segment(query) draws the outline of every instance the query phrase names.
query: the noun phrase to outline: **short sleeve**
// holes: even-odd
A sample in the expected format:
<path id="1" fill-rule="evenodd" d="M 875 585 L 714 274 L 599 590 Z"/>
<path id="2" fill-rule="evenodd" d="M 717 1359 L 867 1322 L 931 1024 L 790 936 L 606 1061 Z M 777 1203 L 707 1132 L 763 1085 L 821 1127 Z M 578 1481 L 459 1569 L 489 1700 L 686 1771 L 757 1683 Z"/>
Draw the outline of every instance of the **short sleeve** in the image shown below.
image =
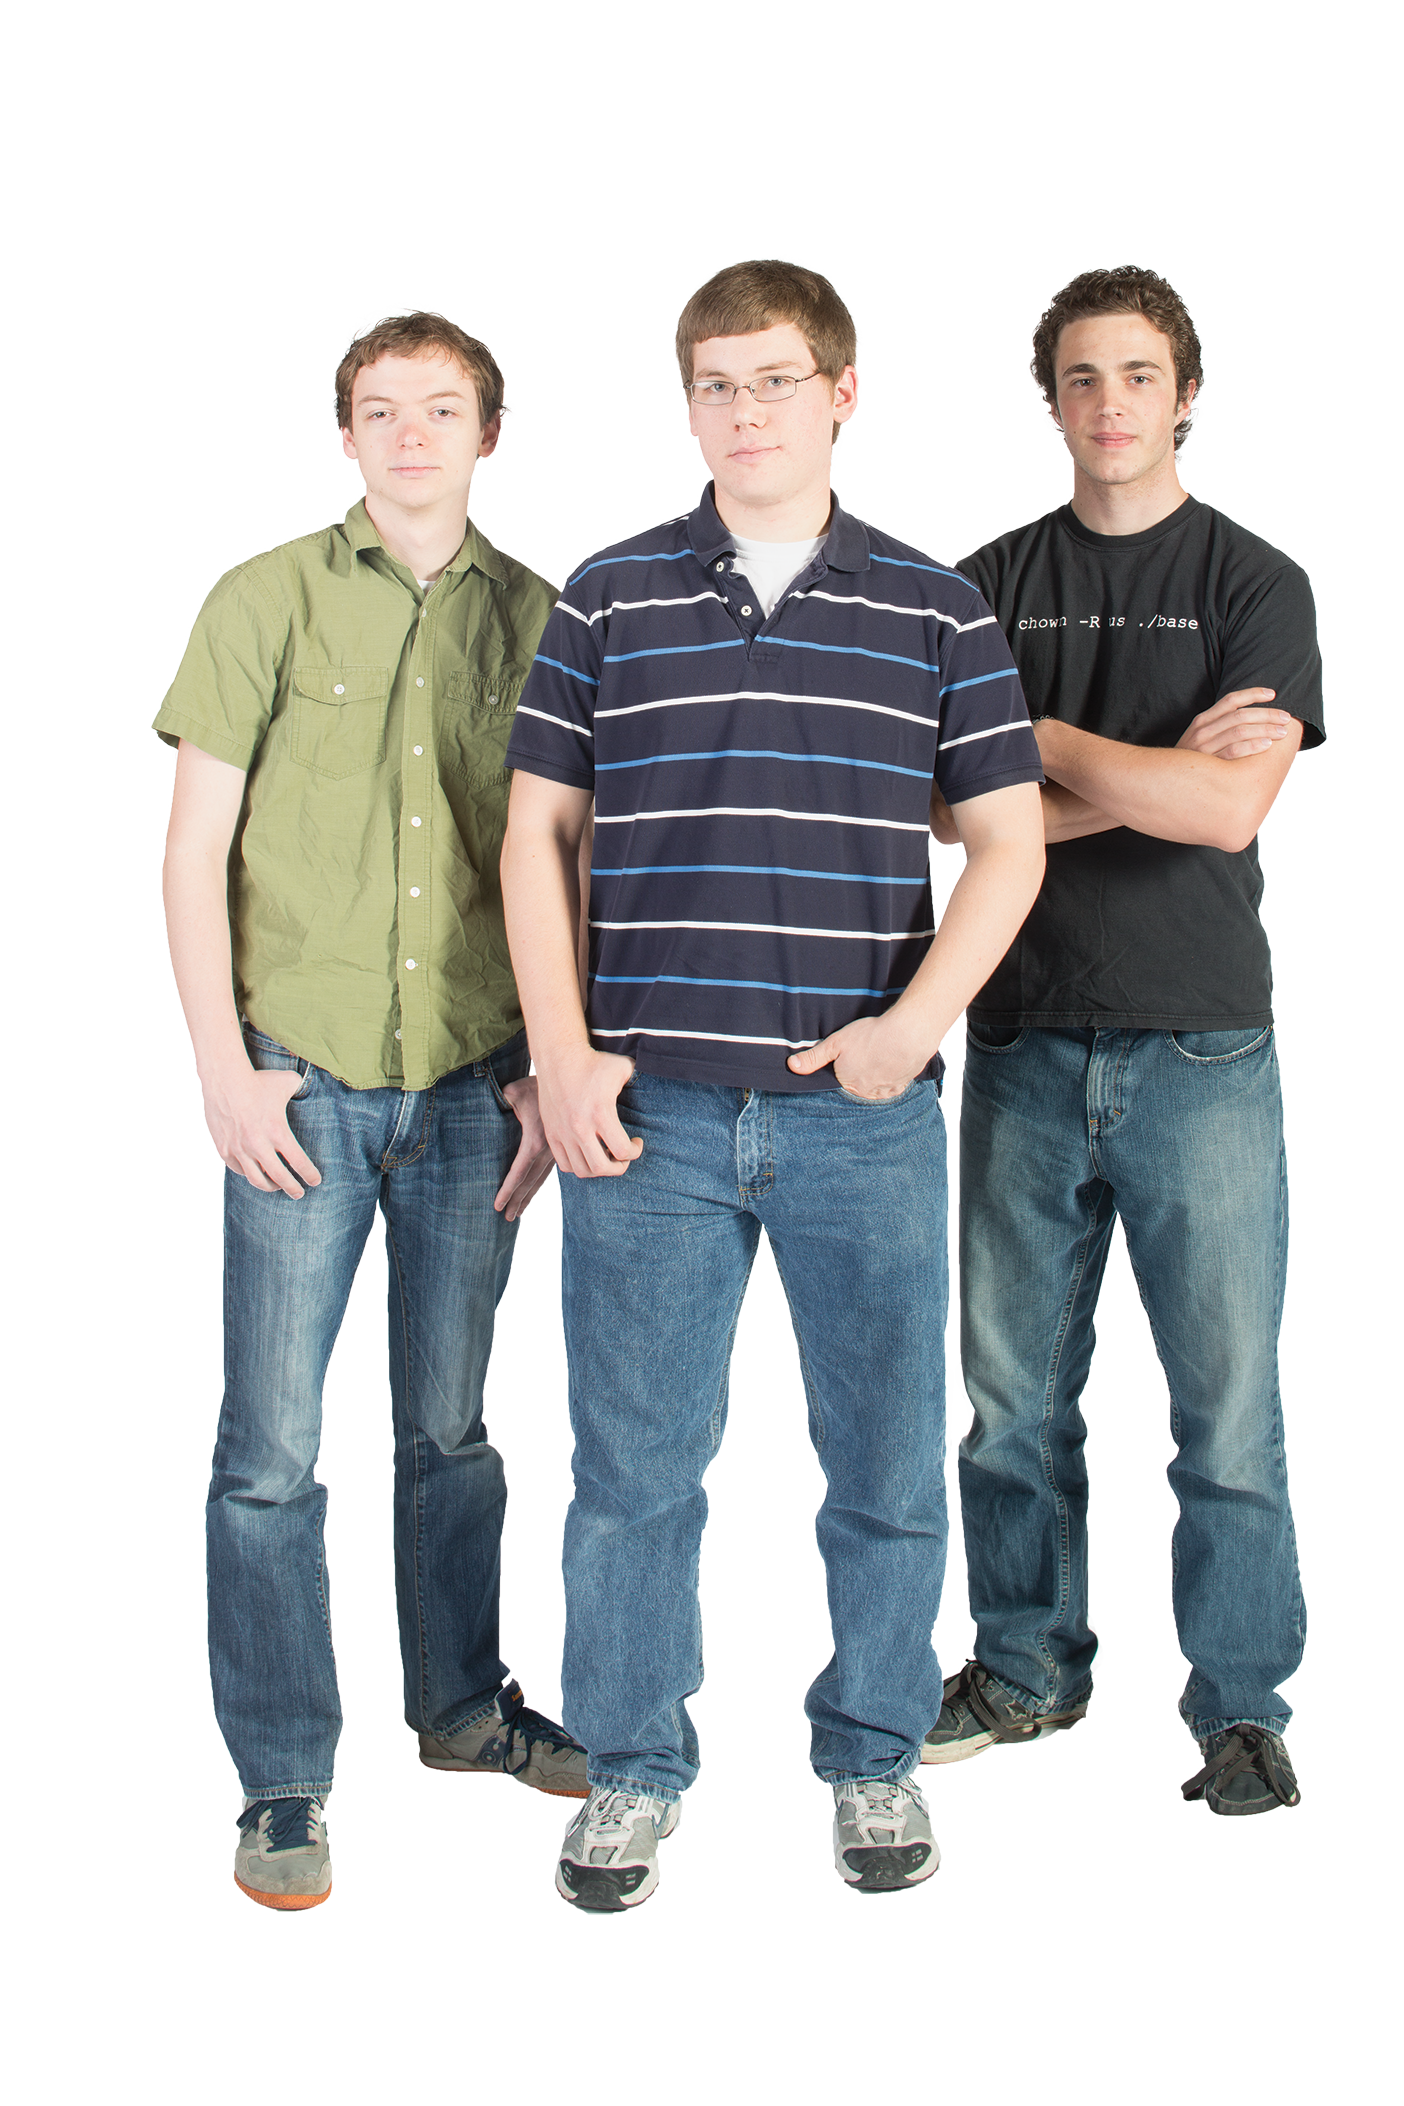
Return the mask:
<path id="1" fill-rule="evenodd" d="M 202 608 L 174 680 L 152 725 L 164 742 L 176 746 L 182 738 L 240 769 L 249 770 L 266 733 L 276 698 L 289 621 L 245 565 L 221 578 Z"/>
<path id="2" fill-rule="evenodd" d="M 1042 783 L 1044 776 L 1019 677 L 1004 633 L 986 601 L 974 590 L 953 633 L 942 624 L 941 652 L 941 711 L 935 782 L 948 805 L 1025 782 Z"/>
<path id="3" fill-rule="evenodd" d="M 1242 609 L 1231 606 L 1225 626 L 1222 665 L 1218 685 L 1218 698 L 1248 687 L 1261 686 L 1275 689 L 1275 704 L 1303 722 L 1303 751 L 1325 741 L 1321 660 L 1317 640 L 1314 600 L 1307 575 L 1295 564 L 1287 563 L 1272 573 L 1249 597 Z"/>
<path id="4" fill-rule="evenodd" d="M 594 749 L 594 713 L 602 669 L 602 644 L 597 631 L 603 624 L 572 604 L 564 594 L 547 620 L 518 707 L 506 757 L 506 766 L 593 793 L 595 782 Z"/>

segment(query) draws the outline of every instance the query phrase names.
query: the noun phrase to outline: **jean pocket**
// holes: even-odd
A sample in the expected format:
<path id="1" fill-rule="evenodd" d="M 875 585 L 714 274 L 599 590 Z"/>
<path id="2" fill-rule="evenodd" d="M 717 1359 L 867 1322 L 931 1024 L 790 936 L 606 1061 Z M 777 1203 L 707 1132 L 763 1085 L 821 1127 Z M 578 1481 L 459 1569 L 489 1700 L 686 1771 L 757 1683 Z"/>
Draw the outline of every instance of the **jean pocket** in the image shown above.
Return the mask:
<path id="1" fill-rule="evenodd" d="M 314 1066 L 250 1024 L 245 1021 L 243 1031 L 246 1050 L 253 1066 L 260 1071 L 296 1072 L 302 1078 L 299 1088 L 288 1101 L 300 1101 L 308 1095 L 316 1072 Z"/>
<path id="2" fill-rule="evenodd" d="M 967 1017 L 967 1045 L 983 1053 L 1002 1053 L 1014 1050 L 1028 1035 L 1029 1026 L 1000 1026 L 981 1023 Z"/>
<path id="3" fill-rule="evenodd" d="M 881 1110 L 897 1106 L 905 1101 L 917 1087 L 920 1078 L 916 1078 L 900 1091 L 890 1096 L 881 1098 L 869 1098 L 849 1090 L 840 1083 L 836 1092 L 848 1102 L 875 1110 Z"/>
<path id="4" fill-rule="evenodd" d="M 1273 1039 L 1273 1026 L 1240 1030 L 1198 1031 L 1173 1031 L 1167 1034 L 1177 1054 L 1192 1065 L 1219 1065 L 1239 1060 L 1261 1049 Z"/>

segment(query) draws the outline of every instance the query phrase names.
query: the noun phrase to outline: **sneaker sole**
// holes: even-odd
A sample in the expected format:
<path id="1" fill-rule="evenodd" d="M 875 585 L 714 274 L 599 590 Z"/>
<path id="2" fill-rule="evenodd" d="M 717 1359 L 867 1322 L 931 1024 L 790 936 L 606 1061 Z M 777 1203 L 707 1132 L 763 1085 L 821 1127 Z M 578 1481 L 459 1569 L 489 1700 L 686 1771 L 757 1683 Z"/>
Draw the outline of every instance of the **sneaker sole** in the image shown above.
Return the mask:
<path id="1" fill-rule="evenodd" d="M 935 1845 L 922 1842 L 904 1846 L 852 1847 L 843 1852 L 845 1883 L 857 1891 L 871 1893 L 900 1891 L 920 1883 L 934 1874 L 940 1863 L 939 1851 Z"/>
<path id="2" fill-rule="evenodd" d="M 944 1764 L 965 1760 L 995 1745 L 1022 1745 L 1031 1744 L 1055 1732 L 1069 1729 L 1083 1719 L 1085 1712 L 1080 1711 L 1070 1716 L 1040 1720 L 1037 1730 L 1005 1742 L 993 1733 L 985 1733 L 935 1748 L 924 1742 L 920 1760 L 926 1764 Z"/>
<path id="3" fill-rule="evenodd" d="M 312 1895 L 279 1894 L 256 1889 L 246 1884 L 235 1874 L 235 1882 L 242 1893 L 259 1905 L 278 1911 L 301 1911 L 321 1905 L 328 1899 L 331 1891 L 330 1882 L 324 1891 Z"/>
<path id="4" fill-rule="evenodd" d="M 576 1788 L 537 1782 L 516 1772 L 506 1772 L 444 1758 L 436 1758 L 421 1754 L 419 1758 L 423 1766 L 442 1773 L 471 1774 L 485 1776 L 509 1776 L 516 1781 L 550 1796 L 584 1799 L 589 1796 L 589 1784 Z"/>
<path id="5" fill-rule="evenodd" d="M 563 1859 L 558 1862 L 555 1881 L 557 1892 L 568 1902 L 587 1912 L 598 1913 L 615 1913 L 640 1905 L 652 1894 L 658 1883 L 657 1864 L 616 1868 L 577 1865 L 572 1861 Z"/>

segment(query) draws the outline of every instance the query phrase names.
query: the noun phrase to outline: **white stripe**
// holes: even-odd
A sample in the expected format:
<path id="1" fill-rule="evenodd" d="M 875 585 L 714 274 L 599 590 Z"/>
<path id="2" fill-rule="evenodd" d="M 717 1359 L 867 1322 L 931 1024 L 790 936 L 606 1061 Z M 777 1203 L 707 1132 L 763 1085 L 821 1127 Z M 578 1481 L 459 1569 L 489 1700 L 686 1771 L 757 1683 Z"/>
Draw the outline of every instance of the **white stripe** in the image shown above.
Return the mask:
<path id="1" fill-rule="evenodd" d="M 918 724 L 928 729 L 935 729 L 935 719 L 930 716 L 846 698 L 831 698 L 758 691 L 740 690 L 647 702 L 620 708 L 595 710 L 596 721 L 655 710 L 742 700 L 765 700 L 801 706 L 843 707 L 882 715 Z"/>
<path id="2" fill-rule="evenodd" d="M 593 732 L 581 726 L 543 711 L 519 704 L 517 714 L 532 717 L 567 728 L 585 738 L 593 740 Z"/>
<path id="3" fill-rule="evenodd" d="M 612 602 L 587 617 L 562 600 L 557 604 L 587 626 L 616 611 L 632 611 L 655 607 L 680 607 L 693 605 L 705 600 L 713 600 L 722 605 L 726 604 L 722 596 L 710 589 L 694 596 L 672 599 L 648 599 L 637 602 Z"/>
<path id="4" fill-rule="evenodd" d="M 931 618 L 949 624 L 959 634 L 969 633 L 995 621 L 993 614 L 967 624 L 961 624 L 953 617 L 935 609 L 906 607 L 890 603 L 874 602 L 858 595 L 841 595 L 812 588 L 801 595 L 804 599 L 821 599 L 837 605 L 861 605 L 877 611 Z"/>
<path id="5" fill-rule="evenodd" d="M 619 815 L 596 815 L 595 826 L 710 816 L 780 817 L 793 820 L 878 827 L 888 830 L 914 831 L 924 834 L 929 831 L 928 822 L 894 822 L 854 815 L 843 815 L 826 812 L 792 811 L 780 808 L 705 807 L 641 811 Z"/>
<path id="6" fill-rule="evenodd" d="M 934 935 L 934 928 L 909 931 L 880 932 L 869 930 L 856 931 L 783 925 L 758 924 L 730 921 L 664 920 L 632 921 L 592 921 L 590 927 L 614 931 L 654 929 L 695 929 L 834 938 L 859 941 L 882 941 L 898 943 Z"/>
<path id="7" fill-rule="evenodd" d="M 963 735 L 954 739 L 940 741 L 940 751 L 945 752 L 954 747 L 975 741 L 1030 727 L 1024 721 L 1017 721 L 1012 723 Z"/>
<path id="8" fill-rule="evenodd" d="M 798 1050 L 807 1049 L 819 1043 L 817 1039 L 802 1041 L 792 1041 L 782 1038 L 752 1038 L 741 1035 L 673 1030 L 636 1026 L 621 1030 L 603 1030 L 592 1026 L 589 1034 L 593 1037 L 619 1037 L 639 1035 L 706 1040 L 743 1044 L 784 1046 Z"/>

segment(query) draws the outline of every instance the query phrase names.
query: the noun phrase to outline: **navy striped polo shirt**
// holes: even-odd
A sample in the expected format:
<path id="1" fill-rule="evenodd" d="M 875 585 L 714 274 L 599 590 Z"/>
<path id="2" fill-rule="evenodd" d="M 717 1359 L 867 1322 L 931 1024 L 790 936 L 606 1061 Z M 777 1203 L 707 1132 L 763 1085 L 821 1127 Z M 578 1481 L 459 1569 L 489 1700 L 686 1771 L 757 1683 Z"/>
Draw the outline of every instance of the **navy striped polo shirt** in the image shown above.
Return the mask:
<path id="1" fill-rule="evenodd" d="M 933 776 L 948 804 L 1043 777 L 1011 652 L 993 614 L 965 578 L 833 507 L 825 544 L 763 619 L 708 488 L 697 510 L 590 559 L 568 583 L 546 625 L 517 712 L 506 764 L 594 794 L 588 1019 L 592 1042 L 658 1075 L 786 1092 L 837 1087 L 831 1067 L 807 1078 L 787 1069 L 786 1058 L 854 1019 L 881 1014 L 911 981 L 934 935 L 929 872 L 929 801 Z"/>

